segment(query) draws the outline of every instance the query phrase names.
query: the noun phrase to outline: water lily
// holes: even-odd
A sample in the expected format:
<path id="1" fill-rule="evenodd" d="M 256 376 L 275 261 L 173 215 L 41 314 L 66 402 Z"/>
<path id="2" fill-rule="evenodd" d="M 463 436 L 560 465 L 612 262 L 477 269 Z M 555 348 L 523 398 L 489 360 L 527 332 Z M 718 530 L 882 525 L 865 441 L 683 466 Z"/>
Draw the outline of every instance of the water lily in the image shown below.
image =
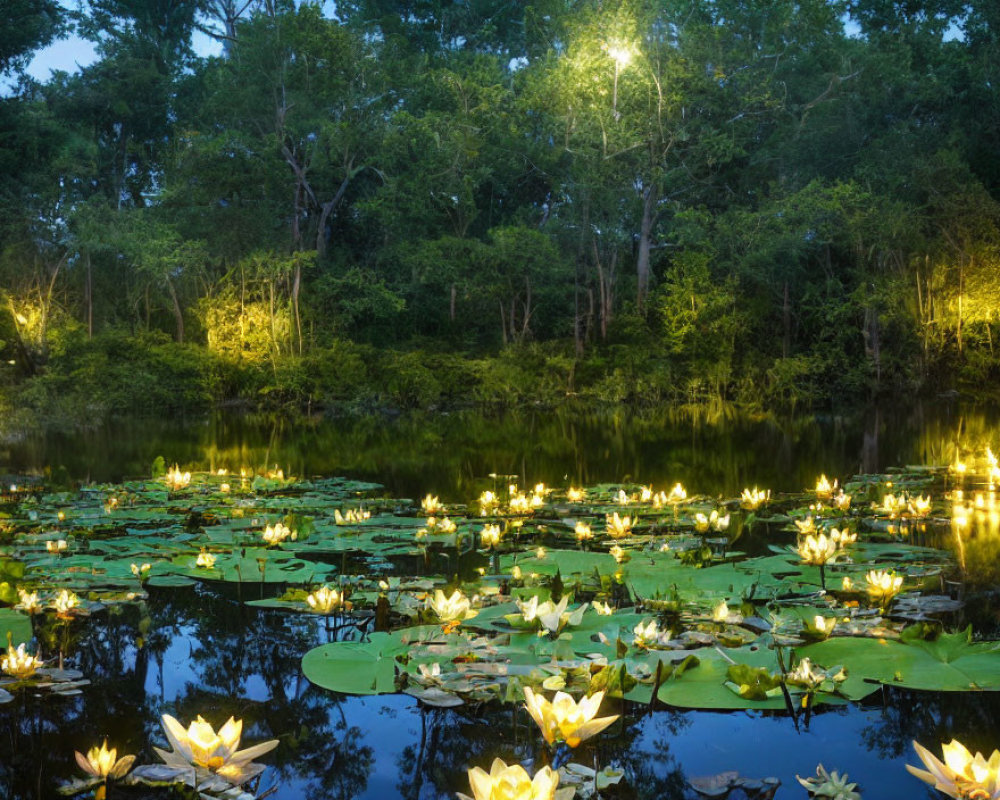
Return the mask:
<path id="1" fill-rule="evenodd" d="M 830 538 L 840 549 L 856 542 L 858 537 L 857 534 L 852 532 L 846 528 L 842 529 L 832 528 L 830 532 Z"/>
<path id="2" fill-rule="evenodd" d="M 852 499 L 852 495 L 844 493 L 842 489 L 837 495 L 832 498 L 833 505 L 840 511 L 845 512 L 850 509 Z"/>
<path id="3" fill-rule="evenodd" d="M 523 767 L 517 764 L 508 766 L 505 762 L 498 758 L 493 761 L 489 774 L 478 766 L 468 771 L 473 797 L 458 792 L 459 800 L 571 800 L 575 791 L 573 787 L 558 789 L 559 774 L 547 766 L 540 769 L 532 779 Z"/>
<path id="4" fill-rule="evenodd" d="M 695 514 L 695 530 L 700 533 L 704 533 L 711 529 L 718 532 L 728 529 L 730 521 L 730 514 L 720 516 L 718 510 L 713 510 L 709 516 L 707 516 L 700 512 Z"/>
<path id="5" fill-rule="evenodd" d="M 627 562 L 630 558 L 628 552 L 618 545 L 616 544 L 609 549 L 609 553 L 615 560 L 619 564 Z"/>
<path id="6" fill-rule="evenodd" d="M 836 479 L 831 483 L 825 474 L 822 474 L 816 483 L 815 490 L 817 497 L 822 498 L 830 498 L 837 489 L 838 483 Z"/>
<path id="7" fill-rule="evenodd" d="M 8 643 L 6 655 L 0 661 L 0 671 L 18 680 L 23 680 L 31 677 L 37 669 L 43 665 L 43 660 L 27 652 L 23 642 L 15 649 L 12 644 L 11 638 L 8 634 Z"/>
<path id="8" fill-rule="evenodd" d="M 480 512 L 484 516 L 495 512 L 499 504 L 499 500 L 494 492 L 487 490 L 482 493 L 479 498 Z"/>
<path id="9" fill-rule="evenodd" d="M 118 760 L 116 748 L 107 749 L 107 739 L 105 739 L 100 747 L 91 747 L 85 755 L 75 750 L 76 762 L 84 772 L 91 776 L 102 780 L 123 778 L 135 761 L 136 755 L 126 755 Z"/>
<path id="10" fill-rule="evenodd" d="M 742 492 L 740 500 L 742 508 L 749 510 L 756 510 L 770 501 L 771 493 L 770 489 L 763 491 L 754 486 L 753 489 L 745 488 Z"/>
<path id="11" fill-rule="evenodd" d="M 815 535 L 807 535 L 803 541 L 798 544 L 797 551 L 803 562 L 810 565 L 823 565 L 835 558 L 839 550 L 837 542 L 822 533 Z"/>
<path id="12" fill-rule="evenodd" d="M 914 748 L 928 772 L 906 764 L 908 772 L 955 800 L 997 800 L 1000 796 L 1000 750 L 994 750 L 988 760 L 979 751 L 973 756 L 969 750 L 954 738 L 950 743 L 942 745 L 943 763 L 917 742 L 913 742 Z"/>
<path id="13" fill-rule="evenodd" d="M 718 605 L 714 607 L 712 615 L 714 621 L 718 623 L 725 623 L 728 619 L 730 614 L 730 610 L 726 601 L 722 600 Z"/>
<path id="14" fill-rule="evenodd" d="M 167 472 L 164 479 L 169 488 L 175 491 L 188 486 L 191 480 L 191 472 L 181 472 L 177 464 L 174 464 L 172 468 Z"/>
<path id="15" fill-rule="evenodd" d="M 344 604 L 343 594 L 334 588 L 325 585 L 306 596 L 306 602 L 314 612 L 322 614 L 329 614 L 334 611 L 339 610 Z"/>
<path id="16" fill-rule="evenodd" d="M 200 568 L 209 569 L 214 568 L 216 561 L 216 556 L 210 553 L 204 548 L 200 551 L 196 561 L 196 567 Z"/>
<path id="17" fill-rule="evenodd" d="M 46 550 L 50 553 L 61 553 L 67 549 L 67 541 L 63 539 L 51 540 L 46 541 Z"/>
<path id="18" fill-rule="evenodd" d="M 591 605 L 597 614 L 603 616 L 612 616 L 615 612 L 615 608 L 607 603 L 603 603 L 599 600 L 591 601 Z"/>
<path id="19" fill-rule="evenodd" d="M 628 505 L 630 501 L 630 497 L 623 489 L 619 489 L 615 496 L 615 502 L 621 505 Z"/>
<path id="20" fill-rule="evenodd" d="M 653 496 L 653 491 L 651 486 L 642 486 L 640 493 L 640 501 L 644 503 L 650 502 Z"/>
<path id="21" fill-rule="evenodd" d="M 799 534 L 804 535 L 815 533 L 816 529 L 815 522 L 811 515 L 802 520 L 793 520 Z"/>
<path id="22" fill-rule="evenodd" d="M 593 538 L 593 532 L 590 524 L 582 521 L 577 521 L 574 528 L 575 535 L 578 541 L 586 541 Z"/>
<path id="23" fill-rule="evenodd" d="M 19 601 L 15 608 L 22 610 L 30 614 L 38 613 L 42 610 L 43 605 L 39 596 L 36 592 L 29 592 L 18 586 L 18 593 Z"/>
<path id="24" fill-rule="evenodd" d="M 841 667 L 836 667 L 830 670 L 825 670 L 813 664 L 808 657 L 804 657 L 798 663 L 793 670 L 789 671 L 785 677 L 787 683 L 802 687 L 808 692 L 812 692 L 820 688 L 827 681 L 838 683 L 846 679 L 846 673 Z"/>
<path id="25" fill-rule="evenodd" d="M 134 576 L 140 578 L 140 580 L 144 579 L 151 569 L 151 563 L 144 563 L 140 565 L 133 562 L 130 566 L 131 571 Z"/>
<path id="26" fill-rule="evenodd" d="M 908 507 L 910 514 L 916 517 L 926 517 L 930 512 L 932 503 L 930 496 L 921 496 L 915 498 L 911 498 Z"/>
<path id="27" fill-rule="evenodd" d="M 827 638 L 834 629 L 836 625 L 836 618 L 819 615 L 814 615 L 811 621 L 807 620 L 803 622 L 805 634 L 812 638 Z"/>
<path id="28" fill-rule="evenodd" d="M 438 496 L 434 496 L 429 493 L 421 500 L 421 509 L 427 514 L 432 515 L 440 512 L 444 510 L 444 508 L 440 502 Z"/>
<path id="29" fill-rule="evenodd" d="M 180 767 L 192 766 L 213 772 L 235 785 L 241 785 L 261 773 L 265 767 L 251 763 L 254 759 L 274 749 L 278 744 L 278 740 L 270 740 L 240 751 L 238 749 L 242 732 L 242 721 L 237 721 L 232 717 L 217 731 L 199 715 L 186 729 L 174 717 L 164 714 L 161 721 L 172 751 L 153 748 L 164 762 L 171 766 Z"/>
<path id="30" fill-rule="evenodd" d="M 654 619 L 645 624 L 640 623 L 635 626 L 633 630 L 635 646 L 644 649 L 656 648 L 667 644 L 671 637 L 670 631 L 660 631 L 657 620 Z"/>
<path id="31" fill-rule="evenodd" d="M 582 502 L 585 498 L 585 490 L 580 488 L 570 487 L 567 491 L 567 500 L 572 503 L 577 503 Z"/>
<path id="32" fill-rule="evenodd" d="M 606 527 L 608 535 L 614 538 L 623 538 L 630 535 L 633 527 L 638 521 L 638 519 L 633 519 L 629 516 L 620 517 L 617 511 L 606 517 Z"/>
<path id="33" fill-rule="evenodd" d="M 488 524 L 483 527 L 480 533 L 481 546 L 486 547 L 494 547 L 498 545 L 501 539 L 501 530 L 499 525 L 493 524 Z"/>
<path id="34" fill-rule="evenodd" d="M 676 504 L 685 501 L 688 495 L 686 490 L 682 484 L 678 481 L 671 489 L 668 495 L 668 501 Z"/>
<path id="35" fill-rule="evenodd" d="M 816 771 L 816 776 L 804 779 L 796 774 L 797 781 L 815 798 L 829 798 L 829 800 L 861 800 L 861 794 L 855 790 L 858 784 L 849 782 L 847 773 L 841 775 L 835 770 L 828 773 L 820 763 Z"/>
<path id="36" fill-rule="evenodd" d="M 539 727 L 546 742 L 551 745 L 558 741 L 565 741 L 569 747 L 576 747 L 583 741 L 599 733 L 618 719 L 619 714 L 596 719 L 605 691 L 598 691 L 591 696 L 582 698 L 578 702 L 569 694 L 559 691 L 551 702 L 541 694 L 535 694 L 530 687 L 525 687 L 524 692 L 527 710 Z"/>
<path id="37" fill-rule="evenodd" d="M 79 598 L 75 593 L 62 589 L 52 602 L 52 607 L 57 611 L 57 616 L 65 618 L 71 616 L 73 610 L 79 607 Z"/>
<path id="38" fill-rule="evenodd" d="M 457 588 L 451 595 L 446 597 L 442 589 L 437 589 L 432 597 L 427 597 L 426 608 L 434 613 L 441 622 L 458 622 L 475 616 L 478 612 L 471 608 L 471 600 Z"/>
<path id="39" fill-rule="evenodd" d="M 877 601 L 881 605 L 886 606 L 900 590 L 903 582 L 903 576 L 888 570 L 870 570 L 866 575 L 866 591 L 873 601 Z"/>
<path id="40" fill-rule="evenodd" d="M 557 605 L 550 599 L 540 604 L 536 594 L 526 602 L 516 597 L 515 602 L 519 608 L 523 622 L 531 624 L 535 623 L 543 630 L 551 634 L 556 634 L 565 626 L 575 626 L 581 623 L 587 604 L 583 604 L 571 613 L 567 611 L 570 596 L 565 595 Z"/>
<path id="41" fill-rule="evenodd" d="M 272 546 L 279 544 L 287 539 L 295 540 L 297 537 L 297 533 L 281 522 L 277 522 L 273 526 L 267 525 L 262 535 L 263 540 L 267 545 Z"/>

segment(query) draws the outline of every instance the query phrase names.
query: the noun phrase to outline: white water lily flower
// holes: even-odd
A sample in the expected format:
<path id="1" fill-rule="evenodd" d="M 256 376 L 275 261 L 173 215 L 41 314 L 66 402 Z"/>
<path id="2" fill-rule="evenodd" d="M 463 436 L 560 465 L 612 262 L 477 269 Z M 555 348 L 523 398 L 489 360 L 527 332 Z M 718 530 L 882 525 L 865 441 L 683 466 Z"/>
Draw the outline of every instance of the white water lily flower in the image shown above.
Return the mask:
<path id="1" fill-rule="evenodd" d="M 196 767 L 215 773 L 235 785 L 242 785 L 263 771 L 264 766 L 251 763 L 254 759 L 274 749 L 278 744 L 278 740 L 270 740 L 240 751 L 238 749 L 242 732 L 242 721 L 237 721 L 232 717 L 217 731 L 199 715 L 186 729 L 173 717 L 165 714 L 162 718 L 163 727 L 173 751 L 153 748 L 166 764 L 177 767 Z"/>
<path id="2" fill-rule="evenodd" d="M 928 772 L 906 764 L 906 769 L 912 774 L 955 800 L 998 800 L 1000 796 L 1000 750 L 994 750 L 988 760 L 979 751 L 974 755 L 957 740 L 953 739 L 950 743 L 942 745 L 943 763 L 914 740 L 913 746 Z"/>
<path id="3" fill-rule="evenodd" d="M 460 793 L 456 796 L 461 800 L 571 800 L 575 791 L 573 787 L 558 789 L 559 773 L 546 766 L 539 770 L 533 778 L 518 764 L 508 765 L 498 758 L 493 761 L 489 774 L 477 766 L 468 771 L 473 797 Z"/>
<path id="4" fill-rule="evenodd" d="M 575 747 L 585 740 L 599 733 L 618 719 L 619 715 L 600 718 L 595 718 L 604 697 L 604 691 L 595 692 L 591 697 L 581 698 L 579 703 L 566 693 L 559 690 L 551 702 L 540 694 L 535 694 L 530 687 L 525 687 L 524 692 L 527 710 L 539 727 L 546 742 L 552 744 L 558 741 L 565 741 L 568 746 Z"/>

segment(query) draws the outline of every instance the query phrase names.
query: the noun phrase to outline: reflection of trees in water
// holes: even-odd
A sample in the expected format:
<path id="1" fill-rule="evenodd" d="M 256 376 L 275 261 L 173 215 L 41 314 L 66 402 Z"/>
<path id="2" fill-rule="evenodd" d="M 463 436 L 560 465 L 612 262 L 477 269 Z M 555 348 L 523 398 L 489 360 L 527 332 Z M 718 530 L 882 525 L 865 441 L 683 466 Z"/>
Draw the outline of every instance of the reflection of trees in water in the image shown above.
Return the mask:
<path id="1" fill-rule="evenodd" d="M 916 740 L 935 753 L 939 753 L 940 745 L 956 738 L 973 751 L 983 751 L 987 756 L 1000 744 L 1000 697 L 996 692 L 950 693 L 921 692 L 885 687 L 880 694 L 882 714 L 863 728 L 861 734 L 866 747 L 884 759 L 895 758 L 912 754 L 911 742 Z"/>
<path id="2" fill-rule="evenodd" d="M 420 706 L 420 733 L 416 742 L 404 748 L 397 761 L 398 791 L 405 800 L 417 800 L 429 785 L 435 788 L 437 795 L 453 796 L 456 791 L 469 792 L 467 770 L 476 766 L 488 770 L 494 758 L 499 757 L 509 764 L 526 763 L 530 772 L 549 762 L 549 753 L 537 728 L 521 705 L 491 703 L 477 708 L 465 706 L 451 710 Z M 669 741 L 689 724 L 685 716 L 672 710 L 662 710 L 648 716 L 643 708 L 628 703 L 623 719 L 594 739 L 583 743 L 573 751 L 571 761 L 588 766 L 612 766 L 624 770 L 629 795 L 644 798 L 682 798 L 684 784 L 682 772 L 669 751 Z M 621 709 L 613 699 L 602 706 L 601 715 L 620 713 Z M 640 746 L 640 737 L 655 736 L 650 747 Z"/>

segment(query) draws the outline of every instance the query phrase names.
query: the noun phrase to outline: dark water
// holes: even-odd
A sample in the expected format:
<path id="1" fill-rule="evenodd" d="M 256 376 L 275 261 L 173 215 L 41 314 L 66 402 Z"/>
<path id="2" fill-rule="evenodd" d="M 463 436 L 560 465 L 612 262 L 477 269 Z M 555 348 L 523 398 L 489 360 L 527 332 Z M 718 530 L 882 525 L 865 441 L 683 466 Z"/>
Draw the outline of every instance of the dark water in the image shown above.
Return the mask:
<path id="1" fill-rule="evenodd" d="M 41 698 L 20 694 L 14 703 L 0 706 L 0 798 L 53 797 L 59 781 L 78 774 L 72 750 L 84 750 L 107 736 L 121 752 L 138 753 L 140 764 L 157 762 L 150 745 L 166 745 L 158 717 L 169 712 L 185 723 L 199 713 L 217 726 L 231 714 L 244 720 L 244 744 L 277 737 L 282 745 L 268 756 L 260 792 L 276 785 L 275 798 L 445 798 L 468 789 L 466 769 L 501 756 L 510 763 L 538 756 L 534 724 L 523 710 L 495 704 L 481 708 L 427 709 L 408 696 L 342 697 L 309 685 L 298 667 L 301 655 L 327 637 L 313 617 L 258 610 L 201 587 L 182 590 L 151 589 L 147 605 L 112 608 L 57 634 L 70 636 L 74 662 L 93 682 L 78 698 Z M 662 487 L 680 479 L 692 491 L 731 495 L 750 483 L 788 491 L 812 485 L 818 472 L 840 477 L 906 463 L 948 463 L 959 448 L 997 447 L 998 419 L 994 413 L 941 406 L 906 412 L 871 412 L 852 418 L 805 418 L 782 422 L 720 415 L 716 418 L 536 413 L 494 419 L 473 415 L 397 420 L 372 419 L 301 424 L 232 418 L 183 425 L 166 422 L 126 423 L 78 437 L 26 440 L 7 449 L 8 471 L 55 469 L 56 474 L 101 480 L 145 474 L 157 454 L 186 467 L 282 466 L 288 474 L 338 474 L 381 481 L 395 495 L 419 496 L 431 490 L 446 500 L 472 499 L 489 482 L 488 473 L 519 474 L 524 481 L 594 483 L 628 478 Z M 625 781 L 609 797 L 684 798 L 684 778 L 733 770 L 749 777 L 774 776 L 782 780 L 776 798 L 806 797 L 793 776 L 813 774 L 817 763 L 849 773 L 869 800 L 933 796 L 903 766 L 918 763 L 909 744 L 915 738 L 933 749 L 955 736 L 975 751 L 1000 747 L 1000 696 L 994 693 L 948 695 L 884 689 L 863 704 L 821 711 L 797 726 L 786 714 L 693 712 L 626 707 L 622 722 L 579 750 L 577 761 L 624 767 Z M 148 796 L 133 789 L 122 797 Z"/>

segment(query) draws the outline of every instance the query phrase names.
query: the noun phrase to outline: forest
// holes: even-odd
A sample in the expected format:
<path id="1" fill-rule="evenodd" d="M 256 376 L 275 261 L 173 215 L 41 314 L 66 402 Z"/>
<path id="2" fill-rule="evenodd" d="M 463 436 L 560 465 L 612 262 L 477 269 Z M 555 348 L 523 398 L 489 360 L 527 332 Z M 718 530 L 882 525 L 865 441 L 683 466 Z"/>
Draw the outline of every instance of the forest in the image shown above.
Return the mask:
<path id="1" fill-rule="evenodd" d="M 317 412 L 589 402 L 633 405 L 730 403 L 757 410 L 823 408 L 925 394 L 960 393 L 984 399 L 1000 375 L 994 341 L 1000 334 L 1000 5 L 990 0 L 342 0 L 323 6 L 286 0 L 84 0 L 73 9 L 53 0 L 8 0 L 0 33 L 0 406 L 7 430 L 31 424 L 86 425 L 122 414 L 194 413 L 225 406 Z M 97 61 L 40 83 L 25 71 L 35 51 L 70 32 L 96 43 Z M 217 56 L 201 57 L 191 43 L 197 35 L 222 43 Z"/>

